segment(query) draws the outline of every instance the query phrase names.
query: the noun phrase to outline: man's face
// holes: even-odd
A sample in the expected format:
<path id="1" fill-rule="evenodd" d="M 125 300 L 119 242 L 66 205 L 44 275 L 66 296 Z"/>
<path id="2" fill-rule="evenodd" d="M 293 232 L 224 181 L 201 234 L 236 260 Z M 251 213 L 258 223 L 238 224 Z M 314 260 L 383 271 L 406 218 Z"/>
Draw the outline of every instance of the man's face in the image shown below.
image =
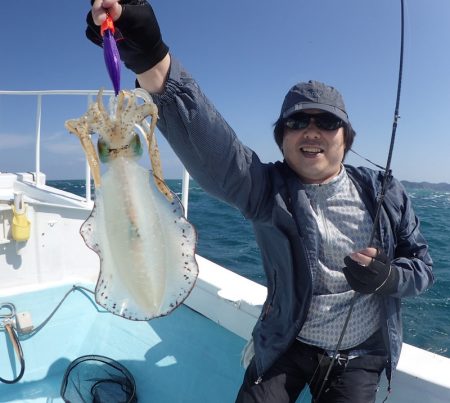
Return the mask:
<path id="1" fill-rule="evenodd" d="M 345 146 L 344 139 L 344 128 L 341 127 L 334 130 L 328 130 L 317 128 L 313 117 L 306 128 L 296 130 L 285 127 L 282 145 L 282 150 L 286 161 L 290 168 L 295 171 L 303 183 L 326 183 L 334 177 L 339 174 L 344 155 Z M 323 113 L 323 111 L 316 109 L 304 110 L 304 112 L 311 115 Z"/>

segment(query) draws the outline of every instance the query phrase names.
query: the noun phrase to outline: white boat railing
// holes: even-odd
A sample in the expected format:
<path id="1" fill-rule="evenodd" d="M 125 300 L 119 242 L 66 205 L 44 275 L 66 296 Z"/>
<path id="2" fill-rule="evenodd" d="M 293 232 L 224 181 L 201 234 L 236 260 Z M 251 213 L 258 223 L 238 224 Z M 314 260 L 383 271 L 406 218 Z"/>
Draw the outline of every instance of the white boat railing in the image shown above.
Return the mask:
<path id="1" fill-rule="evenodd" d="M 26 91 L 16 91 L 0 90 L 0 95 L 19 96 L 33 96 L 37 98 L 36 109 L 35 135 L 36 139 L 35 148 L 35 185 L 39 187 L 39 173 L 41 173 L 41 151 L 40 147 L 41 141 L 42 103 L 42 98 L 45 96 L 52 96 L 56 95 L 61 96 L 85 96 L 87 99 L 87 105 L 92 104 L 93 97 L 97 95 L 98 90 L 48 90 Z M 187 217 L 189 186 L 189 175 L 186 169 L 183 167 L 182 186 L 182 195 L 181 199 L 184 209 L 186 218 Z M 91 201 L 91 174 L 89 165 L 86 159 L 85 168 L 85 197 L 86 201 Z M 115 93 L 111 90 L 106 90 L 102 92 L 106 96 L 110 96 Z"/>

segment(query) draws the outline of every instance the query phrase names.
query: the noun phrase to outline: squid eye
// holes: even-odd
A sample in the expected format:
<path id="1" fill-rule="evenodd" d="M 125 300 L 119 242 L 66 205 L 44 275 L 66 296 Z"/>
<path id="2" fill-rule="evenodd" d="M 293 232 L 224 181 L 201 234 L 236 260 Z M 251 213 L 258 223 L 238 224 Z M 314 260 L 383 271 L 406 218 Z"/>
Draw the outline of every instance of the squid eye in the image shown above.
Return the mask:
<path id="1" fill-rule="evenodd" d="M 104 140 L 100 139 L 99 139 L 97 143 L 97 147 L 99 156 L 101 162 L 104 163 L 108 162 L 110 159 L 110 149 L 106 142 Z"/>
<path id="2" fill-rule="evenodd" d="M 142 155 L 143 151 L 139 135 L 135 134 L 131 141 L 130 142 L 130 148 L 133 152 L 134 155 L 139 157 Z"/>

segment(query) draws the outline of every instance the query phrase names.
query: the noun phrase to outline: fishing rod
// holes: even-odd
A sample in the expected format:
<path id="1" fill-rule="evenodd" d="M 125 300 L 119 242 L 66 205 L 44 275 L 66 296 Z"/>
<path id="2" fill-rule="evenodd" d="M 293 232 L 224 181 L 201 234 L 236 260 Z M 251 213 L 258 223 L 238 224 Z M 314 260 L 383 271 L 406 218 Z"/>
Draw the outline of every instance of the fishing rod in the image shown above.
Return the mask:
<path id="1" fill-rule="evenodd" d="M 401 28 L 399 69 L 398 80 L 395 109 L 390 144 L 386 166 L 384 171 L 381 189 L 378 199 L 376 212 L 368 245 L 373 246 L 381 211 L 388 185 L 392 177 L 391 170 L 391 163 L 398 121 L 400 117 L 399 110 L 400 101 L 403 70 L 404 40 L 404 0 L 400 0 L 401 4 Z M 316 398 L 314 399 L 314 403 L 319 403 L 330 373 L 339 354 L 339 350 L 349 322 L 358 294 L 356 291 L 350 302 L 349 310 L 331 360 L 326 372 L 319 391 Z M 388 388 L 388 393 L 390 390 L 390 385 Z"/>

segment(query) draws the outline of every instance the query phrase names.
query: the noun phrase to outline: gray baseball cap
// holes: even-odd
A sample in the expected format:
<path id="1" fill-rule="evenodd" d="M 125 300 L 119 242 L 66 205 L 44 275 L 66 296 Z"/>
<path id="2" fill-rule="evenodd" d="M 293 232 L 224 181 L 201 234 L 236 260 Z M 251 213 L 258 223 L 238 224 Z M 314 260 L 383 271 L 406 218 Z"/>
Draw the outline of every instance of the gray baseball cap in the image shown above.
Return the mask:
<path id="1" fill-rule="evenodd" d="M 280 118 L 285 119 L 294 114 L 306 109 L 319 109 L 333 114 L 341 119 L 347 124 L 349 121 L 348 116 L 346 112 L 344 102 L 342 96 L 336 89 L 321 82 L 311 80 L 307 82 L 302 82 L 297 84 L 291 88 L 285 97 L 281 110 Z"/>

